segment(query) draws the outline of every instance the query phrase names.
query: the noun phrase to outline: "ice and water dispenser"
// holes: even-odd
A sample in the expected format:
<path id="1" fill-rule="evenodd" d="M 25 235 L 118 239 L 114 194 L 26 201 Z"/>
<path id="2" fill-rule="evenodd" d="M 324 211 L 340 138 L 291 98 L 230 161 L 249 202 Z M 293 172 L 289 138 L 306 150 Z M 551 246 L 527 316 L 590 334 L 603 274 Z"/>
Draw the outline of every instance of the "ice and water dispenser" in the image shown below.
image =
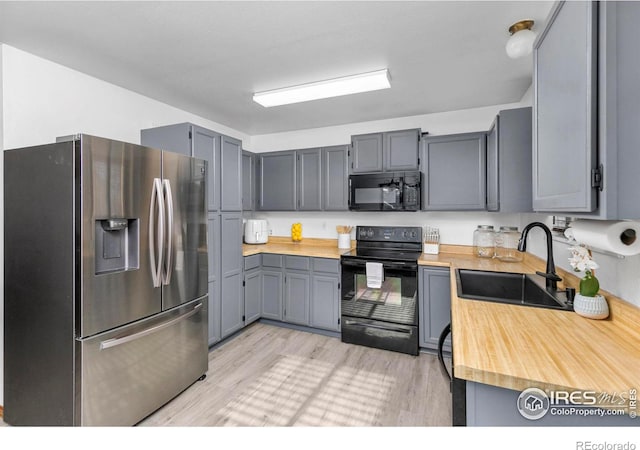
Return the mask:
<path id="1" fill-rule="evenodd" d="M 139 268 L 139 219 L 113 218 L 96 220 L 95 225 L 95 269 L 96 275 L 137 269 Z"/>

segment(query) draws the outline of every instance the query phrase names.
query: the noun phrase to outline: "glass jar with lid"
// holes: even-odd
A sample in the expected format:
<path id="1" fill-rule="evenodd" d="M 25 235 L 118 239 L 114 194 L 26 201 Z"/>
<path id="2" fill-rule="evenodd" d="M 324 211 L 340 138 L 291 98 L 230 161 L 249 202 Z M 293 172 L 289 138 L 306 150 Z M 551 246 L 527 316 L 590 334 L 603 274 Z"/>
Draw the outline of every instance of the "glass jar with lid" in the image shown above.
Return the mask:
<path id="1" fill-rule="evenodd" d="M 478 225 L 478 226 L 473 235 L 473 247 L 475 256 L 479 257 L 488 258 L 494 257 L 495 247 L 495 233 L 493 225 Z"/>
<path id="2" fill-rule="evenodd" d="M 496 234 L 496 240 L 495 255 L 500 261 L 507 262 L 519 262 L 523 260 L 523 254 L 517 250 L 519 240 L 521 235 L 517 227 L 509 226 L 501 226 L 499 230 Z"/>

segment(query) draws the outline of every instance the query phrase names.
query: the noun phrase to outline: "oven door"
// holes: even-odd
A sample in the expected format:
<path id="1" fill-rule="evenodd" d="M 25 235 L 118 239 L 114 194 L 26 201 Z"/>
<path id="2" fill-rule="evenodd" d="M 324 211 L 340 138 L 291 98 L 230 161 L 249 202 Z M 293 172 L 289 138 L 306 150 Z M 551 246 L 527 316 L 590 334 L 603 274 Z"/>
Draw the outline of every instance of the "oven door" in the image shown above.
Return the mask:
<path id="1" fill-rule="evenodd" d="M 393 173 L 379 173 L 375 174 L 350 175 L 349 179 L 349 209 L 354 210 L 366 211 L 393 210 L 402 210 L 402 178 Z"/>
<path id="2" fill-rule="evenodd" d="M 359 259 L 343 258 L 342 263 L 341 329 L 342 341 L 416 355 L 418 354 L 417 276 L 417 263 L 396 261 L 368 261 L 383 263 L 383 280 L 380 288 L 372 288 L 367 286 L 366 260 Z"/>

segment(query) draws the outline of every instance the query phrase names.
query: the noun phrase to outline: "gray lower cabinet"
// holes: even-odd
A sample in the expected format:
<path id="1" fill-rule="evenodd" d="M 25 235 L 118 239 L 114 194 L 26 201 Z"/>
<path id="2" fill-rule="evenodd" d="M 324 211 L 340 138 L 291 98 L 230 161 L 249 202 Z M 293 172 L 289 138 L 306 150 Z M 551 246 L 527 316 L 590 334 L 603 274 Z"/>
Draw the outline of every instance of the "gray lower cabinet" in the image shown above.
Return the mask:
<path id="1" fill-rule="evenodd" d="M 283 302 L 284 276 L 283 272 L 284 262 L 284 258 L 282 255 L 270 254 L 262 254 L 262 317 L 268 319 L 281 321 L 283 317 Z"/>
<path id="2" fill-rule="evenodd" d="M 334 331 L 340 331 L 340 282 L 337 276 L 322 275 L 313 273 L 311 283 L 310 325 L 310 326 Z"/>
<path id="3" fill-rule="evenodd" d="M 461 134 L 422 138 L 420 165 L 423 173 L 423 187 L 422 210 L 486 210 L 486 133 L 465 133 Z"/>
<path id="4" fill-rule="evenodd" d="M 419 151 L 420 129 L 410 129 L 378 133 L 374 133 L 352 136 L 349 165 L 350 174 L 386 171 L 419 170 Z"/>
<path id="5" fill-rule="evenodd" d="M 348 210 L 349 195 L 348 192 L 348 146 L 342 144 L 341 146 L 323 147 L 322 152 L 322 209 L 326 211 L 344 211 Z"/>
<path id="6" fill-rule="evenodd" d="M 322 153 L 320 148 L 297 150 L 297 178 L 298 200 L 298 210 L 322 210 Z"/>
<path id="7" fill-rule="evenodd" d="M 243 149 L 242 156 L 242 211 L 252 211 L 255 207 L 255 154 L 244 150 Z"/>
<path id="8" fill-rule="evenodd" d="M 419 335 L 420 347 L 432 349 L 436 350 L 438 346 L 439 335 L 450 322 L 451 318 L 451 301 L 450 272 L 449 268 L 420 267 L 418 284 L 419 296 Z M 452 347 L 449 337 L 444 346 L 444 350 L 450 352 Z"/>
<path id="9" fill-rule="evenodd" d="M 242 215 L 237 213 L 222 213 L 221 218 L 221 259 L 220 263 L 221 271 L 221 332 L 223 338 L 242 328 L 244 324 L 243 318 L 244 314 L 244 296 L 242 288 L 244 263 L 241 246 L 237 244 L 242 242 Z"/>
<path id="10" fill-rule="evenodd" d="M 487 149 L 486 183 L 487 187 L 487 210 L 496 212 L 513 213 L 532 212 L 532 195 L 531 184 L 532 162 L 532 107 L 527 107 L 500 111 L 487 135 L 486 145 Z"/>
<path id="11" fill-rule="evenodd" d="M 219 281 L 210 281 L 208 284 L 209 303 L 208 308 L 208 345 L 211 346 L 218 342 L 222 339 L 220 311 L 221 311 Z"/>
<path id="12" fill-rule="evenodd" d="M 638 427 L 637 419 L 633 419 L 626 415 L 599 415 L 595 406 L 592 414 L 581 414 L 577 413 L 569 414 L 569 408 L 580 409 L 585 407 L 569 405 L 566 409 L 562 401 L 557 405 L 549 405 L 548 411 L 541 418 L 534 420 L 526 418 L 518 411 L 518 399 L 522 392 L 505 388 L 479 383 L 466 381 L 466 426 L 484 426 L 503 427 L 507 426 L 530 427 L 568 426 L 583 427 L 600 427 L 604 426 L 613 427 Z"/>
<path id="13" fill-rule="evenodd" d="M 243 284 L 244 288 L 244 325 L 246 326 L 260 318 L 262 313 L 262 254 L 250 255 L 244 258 L 244 280 Z"/>
<path id="14" fill-rule="evenodd" d="M 265 211 L 291 211 L 296 210 L 297 204 L 297 191 L 296 187 L 297 177 L 296 172 L 297 166 L 296 151 L 287 151 L 283 152 L 272 152 L 258 155 L 258 209 Z"/>
<path id="15" fill-rule="evenodd" d="M 283 321 L 303 325 L 309 325 L 310 289 L 310 276 L 309 272 L 287 270 L 285 274 L 285 283 L 284 302 Z"/>

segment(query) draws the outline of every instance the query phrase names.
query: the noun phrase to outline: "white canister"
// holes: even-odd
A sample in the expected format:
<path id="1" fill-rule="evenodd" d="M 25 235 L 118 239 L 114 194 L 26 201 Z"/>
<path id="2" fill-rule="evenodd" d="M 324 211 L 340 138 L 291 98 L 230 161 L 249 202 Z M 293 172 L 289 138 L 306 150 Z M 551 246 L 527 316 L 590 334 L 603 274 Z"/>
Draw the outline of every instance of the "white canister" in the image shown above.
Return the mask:
<path id="1" fill-rule="evenodd" d="M 351 247 L 351 235 L 347 233 L 348 234 L 338 234 L 338 248 L 343 249 L 350 249 Z"/>

